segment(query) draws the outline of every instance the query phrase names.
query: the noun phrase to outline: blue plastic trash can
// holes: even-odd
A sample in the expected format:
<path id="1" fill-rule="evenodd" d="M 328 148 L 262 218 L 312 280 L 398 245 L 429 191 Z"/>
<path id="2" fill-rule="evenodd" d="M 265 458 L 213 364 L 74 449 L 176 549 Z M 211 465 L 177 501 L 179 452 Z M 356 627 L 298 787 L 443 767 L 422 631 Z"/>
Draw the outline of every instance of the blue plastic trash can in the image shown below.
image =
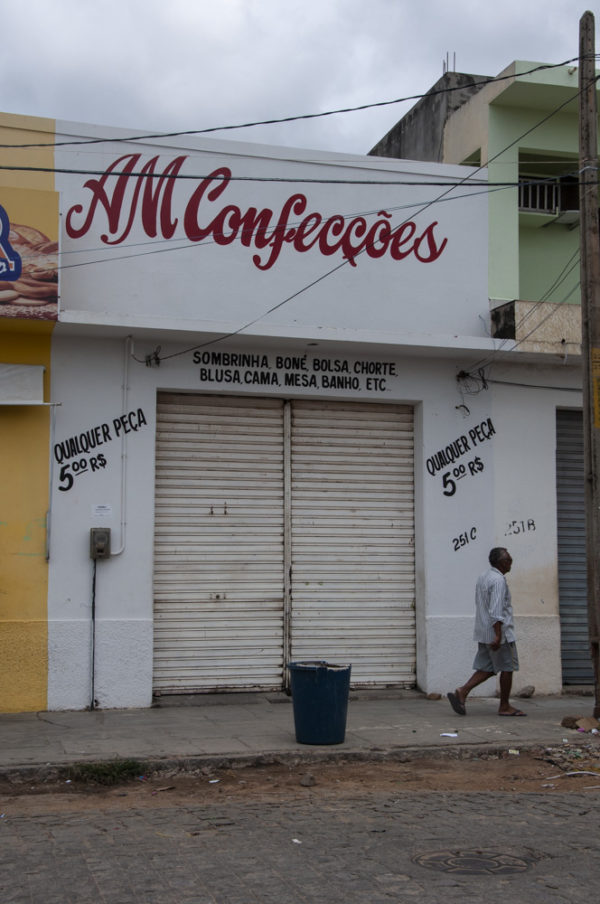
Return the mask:
<path id="1" fill-rule="evenodd" d="M 321 661 L 291 662 L 289 666 L 296 739 L 298 743 L 318 745 L 340 744 L 344 742 L 345 736 L 351 667 L 331 664 Z"/>

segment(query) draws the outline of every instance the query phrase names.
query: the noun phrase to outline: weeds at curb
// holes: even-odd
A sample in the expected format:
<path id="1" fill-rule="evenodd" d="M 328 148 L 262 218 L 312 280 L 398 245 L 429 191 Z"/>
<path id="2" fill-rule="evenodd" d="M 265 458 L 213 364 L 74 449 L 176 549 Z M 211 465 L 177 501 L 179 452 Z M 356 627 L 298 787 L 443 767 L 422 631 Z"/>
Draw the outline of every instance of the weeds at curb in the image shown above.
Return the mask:
<path id="1" fill-rule="evenodd" d="M 144 766 L 140 761 L 128 759 L 104 762 L 75 764 L 68 768 L 68 780 L 90 784 L 115 785 L 129 781 L 140 776 L 144 771 Z"/>

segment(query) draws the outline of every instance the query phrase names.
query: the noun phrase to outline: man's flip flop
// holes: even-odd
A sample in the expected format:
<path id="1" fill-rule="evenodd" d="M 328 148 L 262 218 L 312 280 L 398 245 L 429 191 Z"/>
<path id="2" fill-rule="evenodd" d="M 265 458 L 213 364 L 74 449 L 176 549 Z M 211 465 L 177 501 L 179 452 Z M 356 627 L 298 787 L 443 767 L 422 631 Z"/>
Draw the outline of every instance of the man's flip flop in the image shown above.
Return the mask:
<path id="1" fill-rule="evenodd" d="M 515 711 L 508 713 L 498 713 L 499 716 L 506 717 L 523 717 L 527 715 L 526 713 L 520 710 L 515 710 Z"/>
<path id="2" fill-rule="evenodd" d="M 465 705 L 461 702 L 456 693 L 450 692 L 447 693 L 447 697 L 454 711 L 459 715 L 466 715 L 466 710 Z"/>

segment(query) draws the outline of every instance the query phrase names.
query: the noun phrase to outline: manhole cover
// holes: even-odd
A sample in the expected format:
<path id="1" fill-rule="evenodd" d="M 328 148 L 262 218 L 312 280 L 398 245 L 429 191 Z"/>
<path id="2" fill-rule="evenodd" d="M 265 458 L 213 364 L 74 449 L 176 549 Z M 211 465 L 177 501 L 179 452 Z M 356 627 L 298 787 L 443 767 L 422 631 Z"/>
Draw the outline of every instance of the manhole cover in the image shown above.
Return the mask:
<path id="1" fill-rule="evenodd" d="M 447 850 L 420 854 L 412 858 L 414 863 L 429 869 L 460 875 L 479 875 L 490 874 L 501 875 L 519 873 L 526 871 L 538 860 L 543 859 L 544 855 L 529 851 L 525 857 L 485 850 L 476 850 L 454 851 Z"/>

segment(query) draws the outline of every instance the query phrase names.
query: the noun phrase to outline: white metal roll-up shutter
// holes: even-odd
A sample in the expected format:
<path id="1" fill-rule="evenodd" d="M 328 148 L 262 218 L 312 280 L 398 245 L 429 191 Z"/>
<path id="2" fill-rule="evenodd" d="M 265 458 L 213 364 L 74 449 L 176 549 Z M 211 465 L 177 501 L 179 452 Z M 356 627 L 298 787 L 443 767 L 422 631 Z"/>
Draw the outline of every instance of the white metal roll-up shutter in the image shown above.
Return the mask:
<path id="1" fill-rule="evenodd" d="M 345 402 L 299 401 L 292 405 L 292 541 L 292 591 L 291 660 L 322 660 L 352 664 L 352 685 L 413 685 L 415 680 L 413 409 L 405 406 Z"/>
<path id="2" fill-rule="evenodd" d="M 154 601 L 154 688 L 160 692 L 282 687 L 283 654 L 283 404 L 281 400 L 161 393 L 158 397 L 156 463 Z"/>
<path id="3" fill-rule="evenodd" d="M 584 457 L 583 415 L 581 411 L 569 410 L 558 410 L 557 415 L 557 514 L 560 624 L 561 628 L 561 652 L 563 684 L 593 684 L 593 670 L 589 650 L 589 638 L 587 614 L 587 589 Z"/>

